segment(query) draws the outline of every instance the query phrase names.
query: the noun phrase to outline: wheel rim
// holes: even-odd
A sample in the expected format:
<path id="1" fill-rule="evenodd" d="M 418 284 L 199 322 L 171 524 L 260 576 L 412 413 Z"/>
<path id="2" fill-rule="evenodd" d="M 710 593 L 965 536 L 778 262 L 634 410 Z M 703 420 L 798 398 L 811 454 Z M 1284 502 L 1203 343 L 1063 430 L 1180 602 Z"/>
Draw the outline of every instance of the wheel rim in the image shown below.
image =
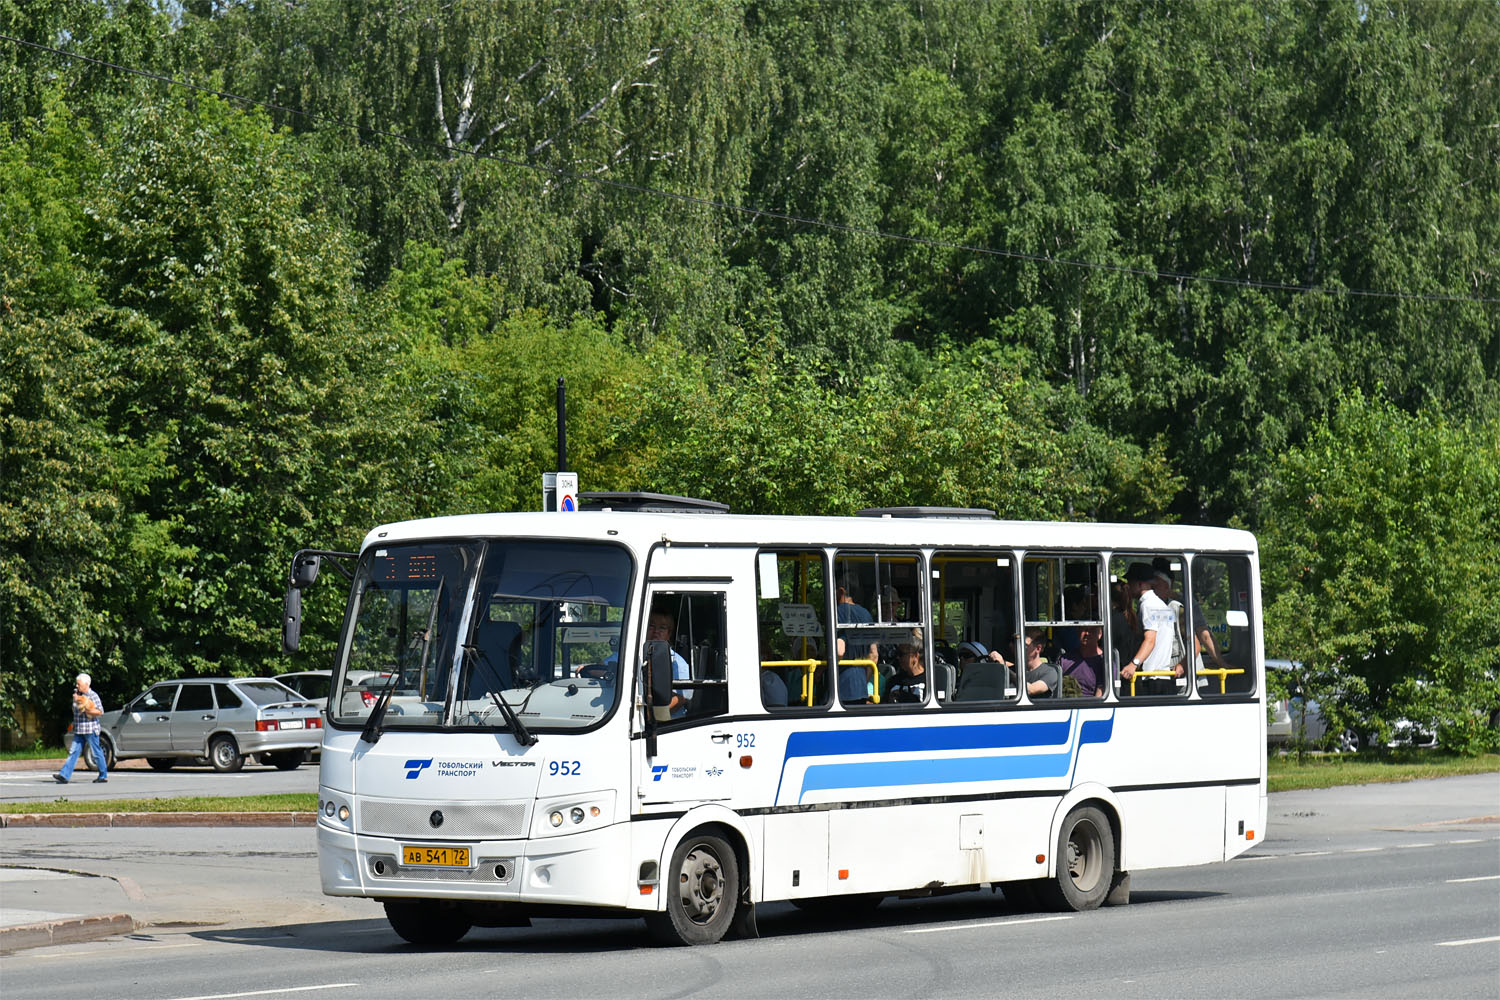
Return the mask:
<path id="1" fill-rule="evenodd" d="M 686 853 L 679 875 L 679 894 L 685 914 L 696 924 L 705 924 L 711 922 L 723 903 L 723 873 L 720 861 L 715 852 L 704 844 L 696 845 Z"/>
<path id="2" fill-rule="evenodd" d="M 233 761 L 236 756 L 235 749 L 228 741 L 219 741 L 214 746 L 214 759 L 216 763 L 222 766 L 229 766 Z"/>
<path id="3" fill-rule="evenodd" d="M 1080 892 L 1089 893 L 1097 887 L 1104 876 L 1102 869 L 1103 845 L 1100 831 L 1092 822 L 1081 821 L 1071 830 L 1066 849 L 1066 867 L 1073 884 Z"/>

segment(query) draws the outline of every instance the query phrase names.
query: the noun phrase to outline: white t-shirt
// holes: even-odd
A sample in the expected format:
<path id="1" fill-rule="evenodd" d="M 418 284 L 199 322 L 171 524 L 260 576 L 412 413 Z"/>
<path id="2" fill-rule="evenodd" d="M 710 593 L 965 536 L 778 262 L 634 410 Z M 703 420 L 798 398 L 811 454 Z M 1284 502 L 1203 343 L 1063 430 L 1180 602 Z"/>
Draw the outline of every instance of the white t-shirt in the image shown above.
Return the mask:
<path id="1" fill-rule="evenodd" d="M 1176 632 L 1176 615 L 1153 590 L 1146 590 L 1141 596 L 1139 604 L 1141 626 L 1143 631 L 1155 631 L 1155 644 L 1140 669 L 1148 671 L 1166 671 L 1173 666 L 1172 653 L 1173 638 Z"/>

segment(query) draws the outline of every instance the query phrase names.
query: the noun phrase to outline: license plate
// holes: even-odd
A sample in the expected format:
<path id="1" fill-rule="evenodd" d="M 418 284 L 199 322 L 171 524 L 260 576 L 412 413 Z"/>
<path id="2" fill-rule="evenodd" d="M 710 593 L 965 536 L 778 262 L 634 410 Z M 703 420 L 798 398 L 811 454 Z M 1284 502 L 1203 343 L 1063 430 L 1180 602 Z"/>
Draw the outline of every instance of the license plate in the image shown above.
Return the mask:
<path id="1" fill-rule="evenodd" d="M 407 866 L 470 867 L 470 849 L 466 847 L 438 847 L 402 845 L 402 865 Z"/>
<path id="2" fill-rule="evenodd" d="M 282 720 L 279 725 L 280 730 L 285 730 L 300 729 L 304 728 L 304 720 L 300 719 L 292 719 L 290 720 Z"/>

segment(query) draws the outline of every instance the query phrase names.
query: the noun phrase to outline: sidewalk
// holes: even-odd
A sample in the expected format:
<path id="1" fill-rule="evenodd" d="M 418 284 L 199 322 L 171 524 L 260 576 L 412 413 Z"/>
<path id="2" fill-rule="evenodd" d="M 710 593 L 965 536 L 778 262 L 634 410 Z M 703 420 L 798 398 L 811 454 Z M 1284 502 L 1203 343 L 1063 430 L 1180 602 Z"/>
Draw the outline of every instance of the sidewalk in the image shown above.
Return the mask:
<path id="1" fill-rule="evenodd" d="M 0 815 L 6 850 L 0 863 L 0 955 L 27 948 L 84 942 L 146 929 L 370 917 L 374 914 L 365 901 L 331 900 L 319 894 L 313 835 L 316 816 L 305 813 L 112 813 Z M 225 857 L 221 863 L 202 862 L 199 836 L 170 838 L 182 846 L 170 847 L 158 830 L 183 827 L 200 828 Z M 268 852 L 286 858 L 272 873 L 254 860 Z M 253 848 L 282 846 L 269 852 Z"/>
<path id="2" fill-rule="evenodd" d="M 26 948 L 82 942 L 135 931 L 137 924 L 129 912 L 132 892 L 139 898 L 139 888 L 132 883 L 128 888 L 117 879 L 48 869 L 0 868 L 0 955 Z"/>

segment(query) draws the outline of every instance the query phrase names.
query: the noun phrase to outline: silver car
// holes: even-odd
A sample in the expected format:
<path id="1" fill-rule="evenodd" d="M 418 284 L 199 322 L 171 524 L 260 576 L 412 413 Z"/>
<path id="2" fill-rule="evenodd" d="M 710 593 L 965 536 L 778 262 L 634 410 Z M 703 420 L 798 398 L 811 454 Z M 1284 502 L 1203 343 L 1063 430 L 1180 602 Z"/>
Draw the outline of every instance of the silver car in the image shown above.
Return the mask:
<path id="1" fill-rule="evenodd" d="M 108 760 L 144 757 L 154 770 L 167 770 L 179 762 L 206 758 L 217 772 L 239 771 L 248 756 L 257 756 L 261 762 L 285 771 L 297 768 L 310 750 L 320 747 L 323 720 L 318 706 L 272 678 L 207 678 L 165 681 L 152 686 L 122 709 L 101 715 L 101 743 Z"/>

